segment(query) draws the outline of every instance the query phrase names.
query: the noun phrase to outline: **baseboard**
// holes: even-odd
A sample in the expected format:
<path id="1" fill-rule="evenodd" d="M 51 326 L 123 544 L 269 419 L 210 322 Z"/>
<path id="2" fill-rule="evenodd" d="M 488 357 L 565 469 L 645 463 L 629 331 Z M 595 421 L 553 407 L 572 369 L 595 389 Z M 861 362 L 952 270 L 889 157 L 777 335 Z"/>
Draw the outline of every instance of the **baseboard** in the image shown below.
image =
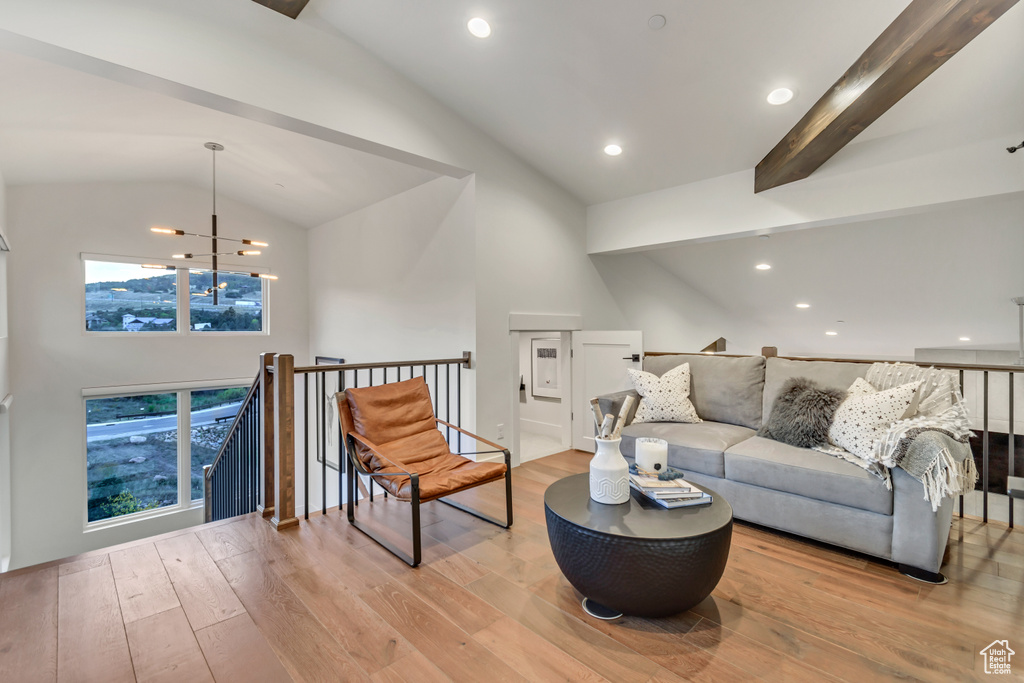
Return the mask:
<path id="1" fill-rule="evenodd" d="M 527 432 L 555 439 L 561 441 L 562 435 L 562 429 L 561 425 L 520 418 L 520 427 L 523 432 Z"/>

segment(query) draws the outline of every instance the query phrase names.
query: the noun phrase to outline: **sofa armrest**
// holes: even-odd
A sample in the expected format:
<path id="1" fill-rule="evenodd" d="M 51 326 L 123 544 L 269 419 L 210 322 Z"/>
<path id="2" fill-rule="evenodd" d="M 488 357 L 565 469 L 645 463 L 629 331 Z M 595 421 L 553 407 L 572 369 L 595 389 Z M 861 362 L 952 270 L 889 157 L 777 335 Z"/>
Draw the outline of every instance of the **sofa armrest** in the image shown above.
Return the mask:
<path id="1" fill-rule="evenodd" d="M 935 573 L 939 572 L 949 537 L 954 504 L 953 498 L 944 499 L 937 512 L 933 512 L 931 504 L 924 496 L 922 484 L 900 468 L 893 468 L 891 472 L 893 487 L 893 516 L 892 561 Z"/>
<path id="2" fill-rule="evenodd" d="M 626 417 L 624 426 L 629 425 L 635 416 L 636 411 L 639 405 L 640 397 L 636 390 L 626 390 L 622 391 L 598 396 L 599 405 L 603 414 L 611 413 L 617 417 L 620 410 L 627 396 L 634 396 L 634 401 L 632 406 Z"/>

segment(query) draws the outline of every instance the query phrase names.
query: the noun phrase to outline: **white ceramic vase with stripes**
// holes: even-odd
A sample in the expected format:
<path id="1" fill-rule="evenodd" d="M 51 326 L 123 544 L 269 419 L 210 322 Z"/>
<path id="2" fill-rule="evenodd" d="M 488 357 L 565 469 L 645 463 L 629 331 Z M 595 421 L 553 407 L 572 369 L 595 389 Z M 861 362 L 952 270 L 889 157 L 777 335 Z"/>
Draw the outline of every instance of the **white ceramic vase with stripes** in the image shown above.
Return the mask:
<path id="1" fill-rule="evenodd" d="M 595 502 L 606 504 L 619 504 L 628 503 L 630 496 L 630 491 L 628 475 L 628 464 L 620 451 L 621 438 L 611 439 L 595 438 L 596 452 L 590 463 L 590 496 Z"/>

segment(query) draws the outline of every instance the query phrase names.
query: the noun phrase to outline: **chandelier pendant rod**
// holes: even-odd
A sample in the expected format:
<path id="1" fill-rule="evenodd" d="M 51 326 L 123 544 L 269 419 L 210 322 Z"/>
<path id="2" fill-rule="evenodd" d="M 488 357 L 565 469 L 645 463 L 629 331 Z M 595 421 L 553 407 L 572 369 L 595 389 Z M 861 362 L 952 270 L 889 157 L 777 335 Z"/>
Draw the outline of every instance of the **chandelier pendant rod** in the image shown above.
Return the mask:
<path id="1" fill-rule="evenodd" d="M 211 142 L 207 142 L 204 146 L 212 151 L 212 205 L 211 224 L 212 246 L 212 278 L 211 285 L 214 308 L 218 305 L 219 294 L 218 279 L 218 260 L 216 194 L 216 153 L 224 149 L 222 144 Z"/>

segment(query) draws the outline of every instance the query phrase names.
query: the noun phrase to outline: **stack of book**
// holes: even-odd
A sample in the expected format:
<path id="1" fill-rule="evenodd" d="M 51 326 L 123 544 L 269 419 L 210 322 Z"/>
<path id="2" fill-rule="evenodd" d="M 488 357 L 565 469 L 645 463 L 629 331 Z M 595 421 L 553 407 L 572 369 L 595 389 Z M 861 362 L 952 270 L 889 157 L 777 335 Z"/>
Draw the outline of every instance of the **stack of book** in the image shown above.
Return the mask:
<path id="1" fill-rule="evenodd" d="M 652 501 L 665 508 L 672 508 L 704 505 L 712 503 L 712 496 L 704 492 L 695 486 L 680 478 L 664 480 L 652 475 L 638 474 L 630 471 L 630 486 Z"/>

